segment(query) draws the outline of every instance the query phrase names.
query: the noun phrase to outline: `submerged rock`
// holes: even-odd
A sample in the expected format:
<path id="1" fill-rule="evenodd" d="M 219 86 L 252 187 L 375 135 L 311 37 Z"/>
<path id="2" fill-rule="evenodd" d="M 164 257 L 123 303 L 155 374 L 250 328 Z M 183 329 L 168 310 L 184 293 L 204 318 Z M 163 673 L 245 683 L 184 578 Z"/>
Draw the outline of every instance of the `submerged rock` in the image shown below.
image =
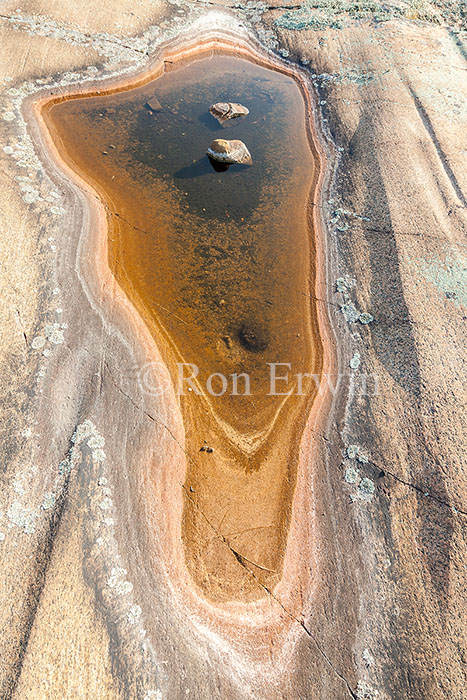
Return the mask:
<path id="1" fill-rule="evenodd" d="M 268 335 L 266 329 L 253 322 L 243 323 L 238 332 L 238 340 L 243 348 L 251 352 L 262 352 L 268 347 L 269 343 Z"/>
<path id="2" fill-rule="evenodd" d="M 214 139 L 207 150 L 207 155 L 212 159 L 220 163 L 233 164 L 237 163 L 242 164 L 252 165 L 252 157 L 245 144 L 239 140 Z"/>
<path id="3" fill-rule="evenodd" d="M 156 96 L 154 96 L 146 102 L 144 106 L 150 113 L 154 114 L 154 113 L 162 111 L 163 108 Z"/>
<path id="4" fill-rule="evenodd" d="M 209 111 L 217 120 L 221 124 L 229 120 L 245 116 L 249 114 L 249 110 L 241 104 L 235 103 L 227 103 L 219 102 L 210 107 Z"/>

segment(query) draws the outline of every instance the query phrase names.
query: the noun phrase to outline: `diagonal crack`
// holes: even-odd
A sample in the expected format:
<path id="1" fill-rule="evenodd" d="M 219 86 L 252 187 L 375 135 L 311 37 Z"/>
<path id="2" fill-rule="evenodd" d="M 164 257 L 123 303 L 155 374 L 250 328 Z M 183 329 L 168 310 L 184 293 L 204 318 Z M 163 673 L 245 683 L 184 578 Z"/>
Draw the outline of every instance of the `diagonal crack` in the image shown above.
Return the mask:
<path id="1" fill-rule="evenodd" d="M 381 473 L 389 476 L 396 481 L 445 507 L 459 515 L 467 516 L 467 511 L 463 507 L 454 506 L 423 488 L 405 480 L 403 478 L 391 471 L 385 465 L 384 467 L 372 460 L 368 460 L 368 464 Z M 115 379 L 107 363 L 104 363 L 107 370 L 117 390 L 129 400 L 137 410 L 141 411 L 145 415 L 154 422 L 163 426 L 169 433 L 189 460 L 196 465 L 198 464 L 184 448 L 166 424 L 149 413 L 121 388 Z M 330 446 L 340 450 L 341 446 L 318 431 L 310 430 L 316 435 L 322 439 Z"/>
<path id="2" fill-rule="evenodd" d="M 299 618 L 288 610 L 269 588 L 260 581 L 254 571 L 247 566 L 247 562 L 260 569 L 275 573 L 271 570 L 250 560 L 231 546 L 228 540 L 214 525 L 190 493 L 187 487 L 181 481 L 180 484 L 187 498 L 197 510 L 206 522 L 215 535 L 230 551 L 237 561 L 249 574 L 255 581 L 281 608 L 293 621 L 300 625 L 333 672 L 343 681 L 351 697 L 356 699 L 357 697 L 346 678 L 337 670 L 314 636 L 306 626 L 303 620 Z M 164 428 L 174 440 L 185 455 L 193 464 L 197 465 L 196 461 L 187 451 L 167 425 L 161 420 L 152 415 L 140 406 L 127 394 L 121 388 L 113 376 L 108 364 L 103 362 L 115 386 L 132 404 L 152 421 Z"/>
<path id="3" fill-rule="evenodd" d="M 255 581 L 265 592 L 286 614 L 289 618 L 301 626 L 301 627 L 312 641 L 318 651 L 332 671 L 343 681 L 351 697 L 357 700 L 357 696 L 352 689 L 349 683 L 343 674 L 335 668 L 328 656 L 309 629 L 305 626 L 305 622 L 289 611 L 287 607 L 281 602 L 267 586 L 260 581 L 254 571 L 249 568 L 245 562 L 251 563 L 255 566 L 259 566 L 252 562 L 232 548 L 227 539 L 220 533 L 210 521 L 196 502 L 190 495 L 186 487 L 182 485 L 188 498 L 201 514 L 213 531 L 222 541 L 226 545 L 240 565 L 244 568 Z M 265 567 L 257 567 L 263 569 Z"/>
<path id="4" fill-rule="evenodd" d="M 355 225 L 361 224 L 364 231 L 391 235 L 396 236 L 403 236 L 419 238 L 422 240 L 431 239 L 443 242 L 448 242 L 448 238 L 425 232 L 419 233 L 411 231 L 406 231 L 396 230 L 392 228 L 382 228 L 374 224 L 370 220 L 369 225 L 365 225 L 365 221 L 359 216 L 350 217 Z M 326 211 L 328 210 L 327 206 L 311 202 L 310 201 L 309 206 Z M 452 205 L 457 208 L 464 209 L 461 205 Z M 330 229 L 333 225 L 329 223 L 325 226 Z M 351 228 L 349 225 L 348 233 L 351 234 Z M 347 232 L 339 232 L 340 235 Z M 332 207 L 328 207 L 331 211 Z M 343 216 L 349 216 L 344 214 Z"/>
<path id="5" fill-rule="evenodd" d="M 28 340 L 27 335 L 24 329 L 24 326 L 20 312 L 18 308 L 15 308 L 16 313 L 18 318 L 22 336 L 23 336 L 26 348 L 27 350 L 28 346 Z"/>
<path id="6" fill-rule="evenodd" d="M 272 571 L 253 562 L 232 547 L 226 537 L 216 528 L 190 493 L 186 486 L 181 482 L 179 482 L 187 498 L 201 515 L 215 535 L 229 550 L 238 562 L 256 582 L 281 608 L 291 619 L 301 626 L 329 667 L 340 679 L 345 684 L 348 694 L 355 700 L 359 700 L 347 679 L 335 666 L 316 638 L 308 628 L 303 620 L 292 613 L 274 594 L 266 585 L 261 582 L 256 574 L 247 564 L 251 564 L 259 569 Z M 187 451 L 167 425 L 141 407 L 133 398 L 123 391 L 113 376 L 108 364 L 103 362 L 117 390 L 129 400 L 136 409 L 140 411 L 155 423 L 161 425 L 169 434 L 190 461 L 196 465 L 196 461 Z M 392 472 L 372 461 L 368 461 L 371 466 L 387 474 L 397 481 L 425 496 L 452 510 L 452 506 L 436 496 L 411 483 L 404 480 Z M 456 509 L 457 514 L 467 515 L 467 511 Z M 328 440 L 329 444 L 337 447 L 336 443 Z"/>
<path id="7" fill-rule="evenodd" d="M 302 627 L 307 636 L 311 639 L 319 653 L 321 654 L 327 664 L 338 677 L 344 682 L 351 697 L 357 700 L 357 696 L 353 690 L 345 677 L 340 671 L 336 669 L 334 665 L 315 637 L 302 620 L 289 611 L 287 607 L 275 596 L 273 592 L 258 579 L 255 573 L 246 566 L 237 553 L 232 550 L 240 564 L 246 568 L 251 575 L 257 582 L 260 587 L 272 598 L 289 617 Z"/>
<path id="8" fill-rule="evenodd" d="M 389 476 L 400 483 L 416 491 L 425 497 L 431 499 L 463 516 L 467 516 L 467 511 L 460 507 L 454 506 L 423 488 L 405 480 L 390 470 L 385 466 L 378 464 L 371 459 L 367 462 L 375 469 Z M 121 393 L 132 403 L 134 407 L 153 421 L 163 426 L 169 433 L 189 460 L 197 466 L 196 460 L 188 453 L 165 423 L 149 413 L 121 388 L 115 379 L 107 363 L 104 363 L 106 368 L 109 373 L 116 388 Z M 312 432 L 321 438 L 331 446 L 339 449 L 340 446 L 329 438 L 317 431 L 312 430 Z"/>
<path id="9" fill-rule="evenodd" d="M 367 462 L 373 467 L 381 472 L 388 475 L 398 482 L 416 491 L 427 498 L 431 499 L 448 508 L 452 511 L 453 510 L 457 513 L 467 516 L 467 511 L 457 507 L 455 507 L 433 494 L 416 485 L 406 481 L 386 468 L 383 468 L 371 460 Z"/>

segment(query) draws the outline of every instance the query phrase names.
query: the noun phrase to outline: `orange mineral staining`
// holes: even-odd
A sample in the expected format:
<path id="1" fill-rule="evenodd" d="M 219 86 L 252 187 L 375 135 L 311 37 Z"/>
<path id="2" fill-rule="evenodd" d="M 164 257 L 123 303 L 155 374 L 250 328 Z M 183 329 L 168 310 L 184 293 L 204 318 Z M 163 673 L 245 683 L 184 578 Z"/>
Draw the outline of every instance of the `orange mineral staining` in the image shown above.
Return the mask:
<path id="1" fill-rule="evenodd" d="M 214 601 L 253 600 L 265 595 L 260 584 L 271 588 L 280 580 L 299 459 L 299 443 L 317 391 L 323 356 L 313 295 L 315 256 L 307 204 L 317 172 L 307 133 L 304 99 L 293 78 L 234 56 L 218 54 L 182 65 L 145 84 L 99 95 L 60 99 L 44 108 L 44 117 L 63 158 L 98 192 L 108 211 L 109 265 L 116 279 L 147 324 L 170 371 L 184 420 L 187 458 L 181 533 L 186 565 L 202 594 Z M 229 123 L 229 140 L 243 141 L 252 156 L 252 166 L 234 164 L 222 172 L 216 171 L 205 154 L 210 143 L 226 132 L 209 110 L 214 103 L 239 103 L 250 113 Z"/>

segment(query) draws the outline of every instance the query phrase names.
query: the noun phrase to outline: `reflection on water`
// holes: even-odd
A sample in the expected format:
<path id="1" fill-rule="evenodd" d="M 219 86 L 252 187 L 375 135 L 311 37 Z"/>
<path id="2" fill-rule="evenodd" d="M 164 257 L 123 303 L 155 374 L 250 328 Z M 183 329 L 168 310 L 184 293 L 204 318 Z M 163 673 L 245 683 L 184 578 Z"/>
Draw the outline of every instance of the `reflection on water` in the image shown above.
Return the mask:
<path id="1" fill-rule="evenodd" d="M 293 373 L 320 373 L 322 355 L 313 304 L 309 295 L 314 263 L 306 206 L 314 165 L 306 136 L 303 99 L 293 79 L 238 58 L 218 55 L 196 61 L 134 90 L 61 102 L 50 109 L 46 118 L 65 155 L 106 201 L 109 213 L 109 262 L 114 274 L 148 324 L 175 379 L 178 361 L 196 364 L 200 388 L 206 393 L 206 379 L 212 374 L 249 373 L 252 396 L 198 396 L 194 391 L 180 398 L 191 462 L 187 464 L 186 486 L 192 496 L 186 502 L 182 532 L 187 564 L 197 584 L 214 600 L 254 599 L 264 592 L 210 526 L 217 528 L 237 553 L 256 565 L 255 574 L 268 587 L 279 580 L 295 479 L 299 439 L 315 393 L 315 384 L 304 379 L 303 396 L 269 396 L 271 370 L 267 363 L 289 363 L 290 386 L 280 385 L 279 391 L 294 387 Z M 222 172 L 216 171 L 204 152 L 214 138 L 242 139 L 252 154 L 253 166 L 234 165 Z M 250 115 L 221 126 L 207 110 L 215 101 L 244 103 Z M 222 385 L 218 377 L 211 384 L 217 392 Z M 199 450 L 207 444 L 214 450 Z"/>

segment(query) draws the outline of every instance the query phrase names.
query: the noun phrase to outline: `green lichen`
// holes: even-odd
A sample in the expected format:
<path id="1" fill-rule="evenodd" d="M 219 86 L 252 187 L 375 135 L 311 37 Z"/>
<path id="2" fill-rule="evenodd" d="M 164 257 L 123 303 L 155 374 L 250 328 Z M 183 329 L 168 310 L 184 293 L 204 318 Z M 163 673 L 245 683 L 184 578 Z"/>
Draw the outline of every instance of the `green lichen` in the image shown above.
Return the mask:
<path id="1" fill-rule="evenodd" d="M 68 474 L 71 470 L 72 469 L 72 465 L 69 459 L 68 458 L 63 460 L 59 463 L 59 465 L 58 470 L 60 475 L 64 476 Z"/>
<path id="2" fill-rule="evenodd" d="M 428 0 L 408 0 L 406 14 L 409 19 L 429 21 L 435 21 L 436 13 Z"/>
<path id="3" fill-rule="evenodd" d="M 291 30 L 324 30 L 330 27 L 337 29 L 341 29 L 343 24 L 335 18 L 326 17 L 313 14 L 311 8 L 305 6 L 297 11 L 288 11 L 275 20 L 274 24 L 279 27 Z"/>
<path id="4" fill-rule="evenodd" d="M 351 83 L 356 85 L 359 87 L 363 87 L 374 81 L 377 76 L 377 74 L 373 72 L 365 71 L 367 72 L 362 72 L 356 68 L 352 68 L 339 75 L 335 82 L 346 83 Z"/>
<path id="5" fill-rule="evenodd" d="M 56 501 L 56 496 L 54 492 L 46 492 L 44 495 L 43 500 L 41 505 L 41 509 L 45 511 L 45 510 L 49 510 L 54 508 Z"/>
<path id="6" fill-rule="evenodd" d="M 467 27 L 467 6 L 464 1 L 456 0 L 402 0 L 396 4 L 384 4 L 375 0 L 307 0 L 300 9 L 287 11 L 275 20 L 275 25 L 282 28 L 295 31 L 310 30 L 342 29 L 353 21 L 370 21 L 383 22 L 400 18 L 450 26 L 464 31 Z"/>
<path id="7" fill-rule="evenodd" d="M 446 24 L 452 27 L 456 27 L 462 30 L 467 30 L 467 5 L 465 0 L 405 0 L 404 4 L 406 4 L 405 15 L 408 19 L 440 24 Z"/>
<path id="8" fill-rule="evenodd" d="M 374 0 L 307 0 L 300 9 L 287 11 L 274 21 L 277 27 L 293 30 L 324 30 L 329 28 L 342 29 L 349 20 L 366 20 L 385 21 L 403 15 L 402 9 L 395 7 L 389 8 Z"/>

